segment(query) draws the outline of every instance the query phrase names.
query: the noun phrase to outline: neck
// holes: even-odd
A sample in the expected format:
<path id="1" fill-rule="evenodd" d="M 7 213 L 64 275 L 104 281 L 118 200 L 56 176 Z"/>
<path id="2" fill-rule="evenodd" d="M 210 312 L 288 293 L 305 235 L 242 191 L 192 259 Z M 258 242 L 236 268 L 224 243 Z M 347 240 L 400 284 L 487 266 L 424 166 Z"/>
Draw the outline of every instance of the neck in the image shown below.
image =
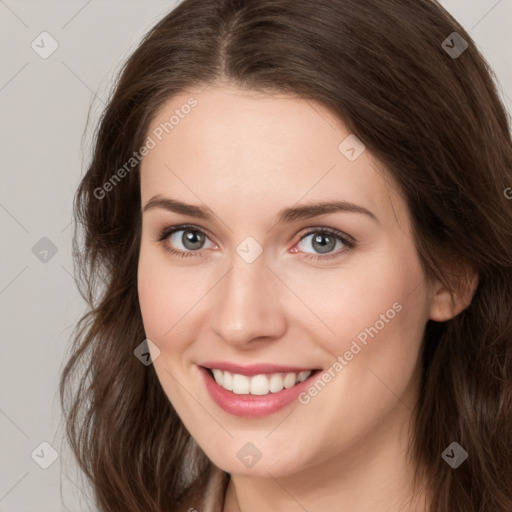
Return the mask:
<path id="1" fill-rule="evenodd" d="M 424 485 L 418 490 L 413 489 L 412 480 L 414 469 L 407 458 L 411 429 L 411 410 L 401 402 L 396 406 L 401 409 L 390 415 L 390 421 L 383 423 L 378 430 L 373 430 L 368 436 L 363 436 L 347 450 L 342 453 L 323 459 L 321 463 L 313 465 L 297 473 L 276 477 L 267 472 L 268 477 L 255 477 L 233 474 L 227 488 L 224 512 L 258 512 L 262 510 L 279 510 L 283 512 L 294 512 L 301 508 L 305 510 L 334 510 L 356 512 L 397 512 L 405 510 L 409 512 L 426 512 Z"/>

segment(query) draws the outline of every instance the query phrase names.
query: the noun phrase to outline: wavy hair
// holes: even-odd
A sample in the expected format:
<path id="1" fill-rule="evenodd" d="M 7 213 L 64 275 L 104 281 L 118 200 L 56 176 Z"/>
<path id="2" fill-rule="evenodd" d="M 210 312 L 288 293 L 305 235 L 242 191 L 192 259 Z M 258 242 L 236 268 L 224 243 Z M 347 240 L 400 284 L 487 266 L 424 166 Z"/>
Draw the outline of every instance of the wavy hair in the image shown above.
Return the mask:
<path id="1" fill-rule="evenodd" d="M 66 434 L 81 469 L 89 479 L 100 511 L 175 511 L 184 495 L 200 494 L 212 464 L 195 443 L 165 395 L 152 366 L 144 366 L 134 355 L 134 350 L 145 338 L 137 292 L 137 270 L 141 231 L 140 178 L 137 164 L 106 193 L 98 192 L 144 143 L 149 125 L 165 101 L 189 88 L 226 81 L 247 89 L 288 93 L 318 102 L 331 110 L 383 165 L 400 188 L 409 209 L 416 246 L 427 274 L 439 278 L 455 293 L 468 285 L 468 268 L 477 273 L 479 282 L 471 304 L 448 322 L 427 322 L 422 347 L 423 372 L 419 400 L 415 409 L 411 453 L 419 476 L 426 477 L 429 510 L 436 512 L 511 512 L 512 506 L 512 146 L 510 124 L 492 71 L 468 33 L 434 0 L 184 0 L 152 28 L 124 64 L 95 131 L 92 157 L 74 198 L 75 228 L 73 244 L 77 285 L 88 309 L 75 327 L 70 354 L 60 378 L 60 398 L 65 417 Z M 455 470 L 442 460 L 442 451 L 455 440 L 469 453 L 469 458 Z M 456 58 L 442 43 L 456 31 L 469 45 Z"/>

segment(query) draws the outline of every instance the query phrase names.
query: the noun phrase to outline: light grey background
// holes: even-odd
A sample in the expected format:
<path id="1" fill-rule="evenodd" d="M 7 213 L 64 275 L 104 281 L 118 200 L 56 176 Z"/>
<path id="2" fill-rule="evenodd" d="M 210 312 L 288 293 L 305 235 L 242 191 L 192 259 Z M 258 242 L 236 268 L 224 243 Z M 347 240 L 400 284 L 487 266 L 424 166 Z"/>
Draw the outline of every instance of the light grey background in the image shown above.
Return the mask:
<path id="1" fill-rule="evenodd" d="M 57 1 L 0 0 L 1 65 L 0 70 L 0 151 L 1 165 L 0 214 L 1 254 L 0 277 L 1 338 L 0 415 L 0 512 L 46 512 L 91 510 L 69 451 L 61 450 L 62 430 L 57 389 L 59 376 L 68 348 L 71 331 L 84 307 L 72 279 L 71 239 L 72 199 L 88 158 L 92 131 L 110 89 L 113 77 L 144 33 L 178 2 L 170 1 L 61 0 Z M 512 0 L 445 0 L 440 3 L 467 29 L 496 73 L 504 103 L 510 112 L 512 108 Z M 58 49 L 47 59 L 41 58 L 30 46 L 44 30 L 58 42 Z M 41 462 L 49 461 L 50 452 L 48 446 L 38 447 L 46 441 L 58 452 L 58 457 L 48 469 L 42 469 L 31 457 Z M 43 237 L 47 237 L 57 249 L 56 254 L 44 253 Z M 90 114 L 88 131 L 82 141 L 89 108 Z"/>

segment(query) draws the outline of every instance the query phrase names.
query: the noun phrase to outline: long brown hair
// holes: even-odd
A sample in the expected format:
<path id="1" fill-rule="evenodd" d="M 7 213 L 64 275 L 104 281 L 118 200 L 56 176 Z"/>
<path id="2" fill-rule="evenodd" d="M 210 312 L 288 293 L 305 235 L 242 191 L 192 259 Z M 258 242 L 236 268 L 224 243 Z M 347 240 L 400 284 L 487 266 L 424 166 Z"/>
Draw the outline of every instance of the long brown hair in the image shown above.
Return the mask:
<path id="1" fill-rule="evenodd" d="M 470 306 L 447 322 L 427 322 L 423 343 L 423 371 L 419 402 L 414 412 L 414 434 L 411 453 L 420 474 L 426 478 L 430 511 L 508 512 L 512 510 L 512 205 L 512 146 L 510 125 L 491 70 L 468 33 L 434 0 L 184 0 L 148 33 L 124 66 L 97 128 L 92 159 L 75 196 L 76 227 L 74 244 L 78 286 L 89 307 L 75 329 L 72 352 L 61 376 L 60 391 L 70 445 L 91 486 L 101 511 L 172 511 L 187 492 L 201 489 L 211 464 L 183 425 L 163 391 L 152 366 L 144 366 L 134 355 L 134 350 L 145 338 L 137 294 L 137 269 L 141 230 L 139 164 L 127 170 L 126 161 L 144 144 L 149 124 L 165 100 L 190 88 L 226 80 L 243 88 L 291 93 L 327 106 L 386 168 L 405 196 L 413 224 L 415 243 L 427 273 L 444 281 L 455 293 L 467 284 L 467 268 L 478 273 L 479 283 Z M 468 459 L 454 470 L 440 455 L 454 440 L 468 452 Z M 124 164 L 123 178 L 104 186 Z M 448 50 L 464 48 L 454 31 L 468 44 L 459 56 Z"/>

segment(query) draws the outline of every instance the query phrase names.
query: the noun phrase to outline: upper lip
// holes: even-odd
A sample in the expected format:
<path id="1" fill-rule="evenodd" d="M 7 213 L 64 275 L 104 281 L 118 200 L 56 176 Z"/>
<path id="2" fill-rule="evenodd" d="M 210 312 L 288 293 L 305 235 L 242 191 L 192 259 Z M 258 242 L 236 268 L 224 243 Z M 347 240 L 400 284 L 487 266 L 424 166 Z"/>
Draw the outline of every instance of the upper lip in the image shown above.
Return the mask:
<path id="1" fill-rule="evenodd" d="M 281 372 L 288 373 L 292 372 L 295 373 L 299 373 L 303 371 L 312 371 L 316 368 L 307 367 L 289 366 L 266 363 L 247 365 L 234 364 L 234 363 L 218 361 L 209 361 L 201 364 L 200 366 L 211 369 L 217 369 L 230 372 L 231 373 L 252 376 L 260 374 L 268 374 Z"/>

